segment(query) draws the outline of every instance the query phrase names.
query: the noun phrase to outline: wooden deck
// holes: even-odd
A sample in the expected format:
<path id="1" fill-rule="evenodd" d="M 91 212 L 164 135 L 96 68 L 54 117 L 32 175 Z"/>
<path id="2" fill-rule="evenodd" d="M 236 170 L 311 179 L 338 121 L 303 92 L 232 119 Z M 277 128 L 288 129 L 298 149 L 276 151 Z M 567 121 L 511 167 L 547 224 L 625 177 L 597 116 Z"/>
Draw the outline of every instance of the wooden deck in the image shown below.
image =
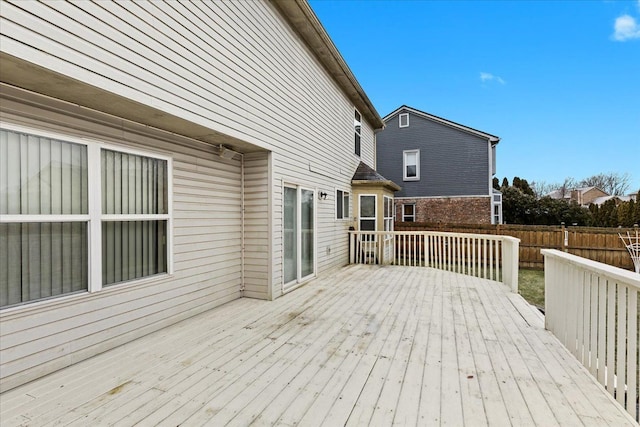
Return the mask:
<path id="1" fill-rule="evenodd" d="M 240 299 L 0 395 L 0 418 L 2 426 L 21 425 L 212 425 L 374 425 L 478 425 L 513 426 L 637 425 L 544 327 L 541 314 L 499 283 L 426 268 L 361 266 L 350 266 L 317 280 L 273 302 Z"/>

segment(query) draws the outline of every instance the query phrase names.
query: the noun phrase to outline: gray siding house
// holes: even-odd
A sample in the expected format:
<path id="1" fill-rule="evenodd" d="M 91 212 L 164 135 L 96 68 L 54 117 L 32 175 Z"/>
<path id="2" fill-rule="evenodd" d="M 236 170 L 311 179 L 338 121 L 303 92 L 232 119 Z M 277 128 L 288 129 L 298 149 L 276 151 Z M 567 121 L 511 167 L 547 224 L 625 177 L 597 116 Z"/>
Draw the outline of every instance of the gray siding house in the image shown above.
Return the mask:
<path id="1" fill-rule="evenodd" d="M 360 162 L 374 165 L 374 133 L 384 123 L 305 0 L 223 1 L 50 2 L 0 1 L 0 391 L 14 387 L 240 297 L 273 300 L 321 274 L 348 264 L 348 229 L 356 224 L 351 180 Z"/>
<path id="2" fill-rule="evenodd" d="M 496 146 L 501 138 L 406 106 L 402 106 L 383 118 L 386 127 L 376 135 L 376 159 L 377 171 L 403 188 L 395 194 L 396 221 L 459 223 L 478 223 L 483 224 L 502 223 L 501 194 L 492 188 L 492 181 L 496 168 Z"/>

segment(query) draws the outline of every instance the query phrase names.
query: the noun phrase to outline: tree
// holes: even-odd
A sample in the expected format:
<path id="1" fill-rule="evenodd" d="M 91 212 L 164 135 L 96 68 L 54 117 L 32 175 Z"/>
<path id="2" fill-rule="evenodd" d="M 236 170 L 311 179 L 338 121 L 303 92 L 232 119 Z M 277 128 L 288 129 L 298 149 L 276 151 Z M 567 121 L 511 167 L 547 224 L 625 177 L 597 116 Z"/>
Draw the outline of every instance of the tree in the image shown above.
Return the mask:
<path id="1" fill-rule="evenodd" d="M 518 177 L 514 177 L 512 183 L 513 186 L 519 189 L 525 194 L 532 195 L 530 196 L 535 196 L 535 193 L 531 188 L 528 183 L 526 179 L 522 179 Z"/>
<path id="2" fill-rule="evenodd" d="M 548 183 L 544 181 L 532 181 L 529 187 L 533 190 L 534 194 L 537 198 L 541 198 L 550 193 L 558 187 L 553 184 Z"/>
<path id="3" fill-rule="evenodd" d="M 499 179 L 496 177 L 494 177 L 492 181 L 492 185 L 493 189 L 497 190 L 501 190 L 500 189 Z"/>
<path id="4" fill-rule="evenodd" d="M 509 187 L 509 182 L 507 178 L 505 177 L 502 182 L 501 188 L 505 188 Z"/>
<path id="5" fill-rule="evenodd" d="M 615 195 L 619 196 L 624 195 L 628 192 L 631 178 L 628 173 L 621 174 L 616 172 L 611 172 L 607 173 L 603 173 L 591 176 L 581 181 L 579 185 L 586 187 L 597 187 L 610 195 Z"/>

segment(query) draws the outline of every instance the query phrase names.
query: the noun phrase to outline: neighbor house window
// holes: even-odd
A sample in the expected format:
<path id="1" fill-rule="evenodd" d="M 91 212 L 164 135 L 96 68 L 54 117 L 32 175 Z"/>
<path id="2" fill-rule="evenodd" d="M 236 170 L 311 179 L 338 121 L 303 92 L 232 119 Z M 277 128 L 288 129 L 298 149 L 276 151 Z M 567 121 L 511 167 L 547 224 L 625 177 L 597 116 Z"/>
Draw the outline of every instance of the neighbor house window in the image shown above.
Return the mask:
<path id="1" fill-rule="evenodd" d="M 493 209 L 492 224 L 501 224 L 503 220 L 502 215 L 502 194 L 498 193 L 494 193 L 493 196 Z"/>
<path id="2" fill-rule="evenodd" d="M 362 122 L 360 113 L 356 110 L 354 110 L 355 114 L 354 119 L 354 128 L 355 136 L 354 147 L 355 145 L 354 151 L 357 156 L 361 156 L 361 134 Z"/>
<path id="3" fill-rule="evenodd" d="M 403 152 L 403 181 L 412 181 L 420 179 L 420 169 L 419 165 L 420 161 L 420 150 L 408 150 Z"/>
<path id="4" fill-rule="evenodd" d="M 344 191 L 340 190 L 336 190 L 336 219 L 349 219 L 349 192 Z"/>
<path id="5" fill-rule="evenodd" d="M 403 222 L 415 222 L 416 217 L 415 214 L 415 204 L 403 204 L 402 207 L 402 214 L 403 212 L 402 218 Z"/>
<path id="6" fill-rule="evenodd" d="M 168 272 L 169 184 L 170 160 L 129 153 L 105 148 L 102 144 L 48 136 L 35 135 L 16 130 L 0 129 L 0 306 L 8 306 L 87 290 L 98 291 L 105 285 Z"/>
<path id="7" fill-rule="evenodd" d="M 408 113 L 404 113 L 399 115 L 399 127 L 401 128 L 405 127 L 409 127 L 409 115 Z"/>

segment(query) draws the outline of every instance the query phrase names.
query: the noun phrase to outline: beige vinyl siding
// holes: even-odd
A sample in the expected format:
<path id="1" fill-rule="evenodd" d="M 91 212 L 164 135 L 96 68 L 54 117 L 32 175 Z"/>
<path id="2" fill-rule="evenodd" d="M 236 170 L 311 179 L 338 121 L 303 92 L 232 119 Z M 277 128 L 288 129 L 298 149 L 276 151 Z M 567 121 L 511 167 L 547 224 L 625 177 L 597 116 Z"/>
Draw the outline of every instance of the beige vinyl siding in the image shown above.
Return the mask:
<path id="1" fill-rule="evenodd" d="M 52 131 L 73 137 L 83 137 L 173 157 L 173 245 L 174 273 L 104 288 L 99 292 L 73 295 L 11 308 L 0 312 L 0 352 L 1 366 L 0 389 L 7 389 L 88 357 L 239 297 L 241 286 L 240 160 L 221 160 L 211 148 L 201 143 L 123 123 L 117 128 L 106 122 L 86 121 L 63 112 L 21 104 L 11 99 L 2 99 L 2 118 L 7 122 L 28 127 L 34 131 Z"/>
<path id="2" fill-rule="evenodd" d="M 244 296 L 254 298 L 269 299 L 270 268 L 271 262 L 269 257 L 270 229 L 268 214 L 270 209 L 269 176 L 269 153 L 251 153 L 244 156 L 244 233 L 245 239 L 244 244 L 245 248 L 244 257 Z"/>
<path id="3" fill-rule="evenodd" d="M 100 2 L 30 2 L 0 0 L 0 44 L 2 51 L 24 61 L 25 70 L 34 64 L 84 84 L 83 90 L 64 99 L 74 102 L 104 91 L 140 104 L 140 111 L 104 105 L 104 110 L 133 121 L 155 110 L 211 130 L 199 138 L 228 144 L 245 153 L 245 296 L 272 299 L 282 294 L 282 184 L 289 183 L 329 193 L 326 201 L 316 200 L 317 274 L 347 263 L 346 231 L 350 222 L 334 220 L 335 188 L 349 189 L 351 178 L 360 160 L 373 165 L 373 130 L 363 117 L 361 159 L 354 155 L 353 103 L 274 8 L 265 1 L 207 2 L 182 1 Z M 46 108 L 2 100 L 5 120 L 156 152 L 173 158 L 174 274 L 137 284 L 116 286 L 97 293 L 62 298 L 0 313 L 2 376 L 0 388 L 9 388 L 241 296 L 241 160 L 220 160 L 213 146 L 121 121 L 108 120 L 100 114 L 72 105 Z M 265 149 L 272 154 L 251 152 Z"/>
<path id="4" fill-rule="evenodd" d="M 344 155 L 344 145 L 335 143 L 345 141 L 353 153 L 352 128 L 353 113 L 351 104 L 323 68 L 273 8 L 264 2 L 79 2 L 71 4 L 60 2 L 39 3 L 29 2 L 3 3 L 2 33 L 12 36 L 2 38 L 4 51 L 76 79 L 268 149 L 283 149 L 308 160 L 317 158 L 316 143 L 332 142 L 324 152 L 327 156 Z M 312 140 L 300 141 L 301 127 L 314 130 Z M 372 149 L 364 146 L 364 157 L 372 161 Z M 336 164 L 324 164 L 325 169 L 336 171 Z"/>

